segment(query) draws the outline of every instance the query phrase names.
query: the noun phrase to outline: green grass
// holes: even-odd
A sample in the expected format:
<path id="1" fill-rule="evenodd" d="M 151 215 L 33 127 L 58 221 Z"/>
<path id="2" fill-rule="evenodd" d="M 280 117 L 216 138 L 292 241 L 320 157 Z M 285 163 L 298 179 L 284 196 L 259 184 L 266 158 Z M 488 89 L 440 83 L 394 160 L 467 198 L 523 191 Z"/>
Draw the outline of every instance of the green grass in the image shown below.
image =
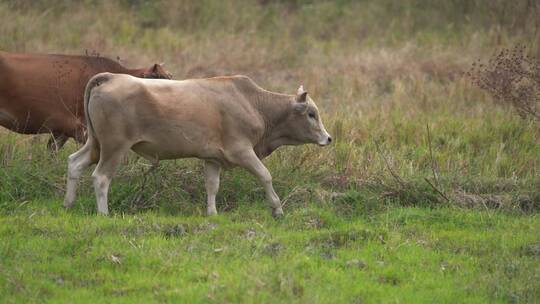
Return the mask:
<path id="1" fill-rule="evenodd" d="M 291 210 L 282 221 L 274 221 L 260 200 L 214 218 L 195 216 L 172 216 L 165 213 L 151 212 L 133 215 L 116 214 L 110 217 L 99 216 L 81 209 L 70 211 L 62 210 L 57 199 L 29 202 L 2 216 L 0 230 L 2 241 L 0 246 L 1 296 L 4 302 L 156 302 L 276 302 L 291 303 L 336 302 L 347 303 L 414 302 L 419 303 L 448 302 L 534 302 L 540 298 L 540 235 L 540 222 L 537 216 L 510 216 L 500 213 L 443 208 L 437 209 L 415 208 L 389 208 L 362 218 L 345 218 L 316 206 Z"/>
<path id="2" fill-rule="evenodd" d="M 163 162 L 157 171 L 148 175 L 142 196 L 136 201 L 148 165 L 133 155 L 127 158 L 112 186 L 110 206 L 113 212 L 111 217 L 97 216 L 89 169 L 81 183 L 80 196 L 74 209 L 66 211 L 61 207 L 66 156 L 76 148 L 71 144 L 57 156 L 46 154 L 43 137 L 38 137 L 33 144 L 20 146 L 17 154 L 7 153 L 0 184 L 0 257 L 0 298 L 5 302 L 216 302 L 348 303 L 419 302 L 535 302 L 540 298 L 540 242 L 537 197 L 531 210 L 521 208 L 515 194 L 510 206 L 460 205 L 458 201 L 443 202 L 421 178 L 403 177 L 409 188 L 402 189 L 389 177 L 364 183 L 327 181 L 319 170 L 295 169 L 297 165 L 280 159 L 297 150 L 310 154 L 311 148 L 284 151 L 269 159 L 267 163 L 273 173 L 277 191 L 284 198 L 286 217 L 279 221 L 273 219 L 265 202 L 263 192 L 252 177 L 240 170 L 225 171 L 218 199 L 219 217 L 205 218 L 204 189 L 200 162 L 187 160 Z M 457 178 L 468 191 L 482 193 L 535 193 L 535 186 L 517 181 L 500 185 L 502 180 L 492 177 L 492 181 L 471 177 L 473 183 Z M 9 134 L 2 146 L 5 152 L 19 136 Z M 451 185 L 453 181 L 443 180 L 444 185 Z"/>
<path id="3" fill-rule="evenodd" d="M 475 59 L 487 59 L 495 50 L 522 42 L 532 56 L 540 56 L 540 6 L 534 1 L 446 1 L 406 0 L 402 1 L 218 0 L 185 1 L 89 0 L 82 2 L 58 0 L 0 1 L 0 49 L 4 51 L 81 54 L 94 51 L 112 58 L 120 57 L 126 66 L 140 67 L 163 61 L 177 79 L 244 73 L 269 90 L 291 93 L 302 83 L 319 106 L 324 123 L 336 142 L 331 147 L 284 147 L 265 160 L 287 216 L 278 222 L 271 218 L 262 189 L 248 173 L 238 169 L 224 172 L 217 202 L 219 217 L 205 218 L 205 196 L 201 162 L 190 160 L 161 162 L 159 169 L 145 177 L 149 164 L 132 154 L 125 160 L 113 182 L 110 197 L 111 217 L 97 216 L 89 169 L 83 176 L 75 209 L 66 211 L 61 206 L 65 185 L 67 156 L 78 148 L 71 142 L 56 156 L 45 151 L 46 136 L 19 135 L 0 129 L 0 303 L 65 302 L 292 303 L 412 303 L 467 302 L 538 303 L 540 299 L 540 125 L 520 119 L 510 108 L 495 104 L 486 93 L 473 86 L 464 74 Z"/>

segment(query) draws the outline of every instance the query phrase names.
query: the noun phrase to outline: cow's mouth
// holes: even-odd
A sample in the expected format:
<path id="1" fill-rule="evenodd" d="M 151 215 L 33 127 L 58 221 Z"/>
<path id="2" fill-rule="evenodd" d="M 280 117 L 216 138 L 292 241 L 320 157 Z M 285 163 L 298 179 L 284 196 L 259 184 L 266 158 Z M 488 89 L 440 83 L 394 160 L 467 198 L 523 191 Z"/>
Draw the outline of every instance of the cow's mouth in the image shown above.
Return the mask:
<path id="1" fill-rule="evenodd" d="M 326 138 L 322 140 L 317 143 L 320 146 L 326 146 L 328 145 L 332 142 L 332 138 L 329 136 L 326 137 Z"/>

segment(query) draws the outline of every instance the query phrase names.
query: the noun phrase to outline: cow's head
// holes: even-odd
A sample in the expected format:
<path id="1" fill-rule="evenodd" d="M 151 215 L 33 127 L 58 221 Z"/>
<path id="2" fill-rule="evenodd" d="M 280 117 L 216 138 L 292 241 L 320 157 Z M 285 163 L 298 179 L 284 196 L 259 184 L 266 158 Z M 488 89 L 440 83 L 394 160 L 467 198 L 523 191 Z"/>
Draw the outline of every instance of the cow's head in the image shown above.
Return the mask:
<path id="1" fill-rule="evenodd" d="M 170 79 L 172 78 L 172 74 L 167 71 L 164 67 L 163 64 L 160 64 L 156 63 L 151 67 L 143 73 L 143 78 L 162 79 Z"/>
<path id="2" fill-rule="evenodd" d="M 332 139 L 326 130 L 323 124 L 316 105 L 305 90 L 300 86 L 292 105 L 293 109 L 293 113 L 290 119 L 290 127 L 291 137 L 302 143 L 314 143 L 321 146 L 325 146 L 331 143 Z"/>

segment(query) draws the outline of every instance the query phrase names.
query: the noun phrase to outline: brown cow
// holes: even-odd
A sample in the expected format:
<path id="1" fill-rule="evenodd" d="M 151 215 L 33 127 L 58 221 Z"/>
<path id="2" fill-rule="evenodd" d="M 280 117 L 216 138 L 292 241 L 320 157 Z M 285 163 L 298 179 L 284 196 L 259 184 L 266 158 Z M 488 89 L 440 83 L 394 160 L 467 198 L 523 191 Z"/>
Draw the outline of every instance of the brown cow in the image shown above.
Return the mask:
<path id="1" fill-rule="evenodd" d="M 133 69 L 125 68 L 117 62 L 108 58 L 91 56 L 57 55 L 35 54 L 23 54 L 0 52 L 0 125 L 15 132 L 26 134 L 51 133 L 51 138 L 48 143 L 48 147 L 55 150 L 60 149 L 69 138 L 73 138 L 79 142 L 84 142 L 85 126 L 83 99 L 85 86 L 90 78 L 96 74 L 103 72 L 123 73 L 143 78 L 163 78 L 170 79 L 171 75 L 159 64 L 155 64 L 149 68 Z"/>
<path id="2" fill-rule="evenodd" d="M 69 208 L 74 204 L 77 182 L 83 169 L 94 163 L 99 162 L 93 174 L 98 212 L 108 214 L 107 194 L 111 180 L 122 158 L 130 149 L 157 165 L 158 160 L 193 157 L 205 160 L 207 200 L 207 211 L 209 215 L 216 214 L 215 199 L 219 184 L 219 174 L 222 167 L 240 166 L 246 169 L 258 178 L 264 189 L 274 216 L 279 216 L 283 213 L 279 198 L 273 189 L 271 175 L 261 160 L 282 145 L 297 145 L 307 143 L 314 143 L 322 146 L 330 144 L 332 139 L 325 129 L 315 103 L 300 86 L 296 95 L 280 94 L 266 91 L 245 76 L 223 77 L 174 81 L 139 79 L 126 75 L 103 73 L 95 76 L 89 81 L 85 93 L 85 109 L 88 126 L 88 140 L 81 149 L 69 157 L 67 187 L 64 205 Z"/>

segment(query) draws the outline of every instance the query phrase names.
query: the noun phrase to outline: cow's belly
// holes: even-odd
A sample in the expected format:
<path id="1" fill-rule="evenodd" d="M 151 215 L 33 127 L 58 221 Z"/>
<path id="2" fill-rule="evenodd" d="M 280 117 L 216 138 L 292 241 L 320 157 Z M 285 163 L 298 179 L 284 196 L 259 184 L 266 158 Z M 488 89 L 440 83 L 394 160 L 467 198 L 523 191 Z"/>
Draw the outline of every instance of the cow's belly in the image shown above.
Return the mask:
<path id="1" fill-rule="evenodd" d="M 170 144 L 165 145 L 162 143 L 157 144 L 153 142 L 143 141 L 135 144 L 131 149 L 138 154 L 146 158 L 151 159 L 163 160 L 194 157 L 202 159 L 220 159 L 222 154 L 221 149 L 216 146 L 209 143 L 205 146 L 197 145 L 182 145 L 182 143 Z"/>
<path id="2" fill-rule="evenodd" d="M 164 130 L 143 136 L 141 140 L 131 147 L 133 151 L 149 159 L 157 159 L 162 160 L 194 157 L 204 159 L 223 159 L 223 150 L 217 137 L 209 131 L 198 128 L 183 128 L 181 129 L 172 129 Z"/>
<path id="3" fill-rule="evenodd" d="M 15 115 L 11 112 L 4 110 L 0 109 L 0 125 L 15 132 L 23 134 L 31 134 L 46 133 L 50 131 L 48 124 L 46 124 L 46 120 L 40 118 L 38 119 L 30 116 L 30 114 L 19 114 L 15 113 Z"/>
<path id="4" fill-rule="evenodd" d="M 21 110 L 9 110 L 0 108 L 0 126 L 22 134 L 32 134 L 47 133 L 53 131 L 69 134 L 74 134 L 82 125 L 75 116 L 67 115 L 59 116 L 40 111 L 31 111 L 25 108 Z"/>
<path id="5" fill-rule="evenodd" d="M 8 112 L 4 110 L 0 109 L 0 126 L 2 126 L 9 129 L 15 129 L 17 124 L 17 121 L 14 116 L 13 116 Z"/>

